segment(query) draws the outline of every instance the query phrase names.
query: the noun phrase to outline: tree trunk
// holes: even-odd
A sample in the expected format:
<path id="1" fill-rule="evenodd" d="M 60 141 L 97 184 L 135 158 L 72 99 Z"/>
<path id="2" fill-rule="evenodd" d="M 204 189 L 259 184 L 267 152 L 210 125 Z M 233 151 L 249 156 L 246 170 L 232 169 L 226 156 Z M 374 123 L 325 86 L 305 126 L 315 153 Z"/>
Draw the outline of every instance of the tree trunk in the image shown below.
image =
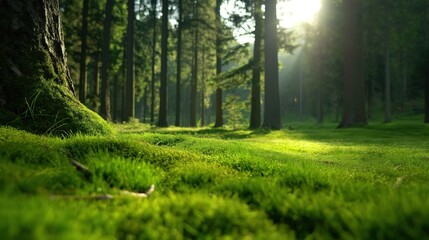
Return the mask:
<path id="1" fill-rule="evenodd" d="M 167 64 L 168 42 L 168 0 L 162 0 L 162 24 L 161 28 L 162 30 L 161 49 L 162 53 L 161 54 L 161 71 L 160 94 L 160 102 L 158 122 L 159 127 L 168 127 L 167 118 L 167 76 L 168 68 Z"/>
<path id="2" fill-rule="evenodd" d="M 276 5 L 276 0 L 266 0 L 265 11 L 265 59 L 265 89 L 264 122 L 263 127 L 271 129 L 281 129 L 280 103 L 279 95 L 278 66 L 278 49 L 277 28 Z"/>
<path id="3" fill-rule="evenodd" d="M 384 122 L 387 123 L 391 122 L 391 88 L 390 67 L 390 58 L 389 33 L 386 36 L 385 57 L 385 89 L 384 107 L 384 111 L 385 115 L 384 118 Z"/>
<path id="4" fill-rule="evenodd" d="M 425 96 L 425 112 L 424 123 L 429 123 L 429 31 L 427 27 L 427 23 L 429 22 L 429 5 L 427 2 L 425 5 L 425 26 L 425 41 L 424 46 L 425 60 L 426 66 L 424 78 L 425 84 L 425 88 L 424 92 Z"/>
<path id="5" fill-rule="evenodd" d="M 119 85 L 119 76 L 117 73 L 114 78 L 114 84 L 113 95 L 113 99 L 112 116 L 113 114 L 112 119 L 114 122 L 118 122 L 119 120 L 118 109 L 119 91 L 120 90 Z"/>
<path id="6" fill-rule="evenodd" d="M 201 121 L 200 126 L 203 127 L 205 126 L 205 47 L 207 46 L 203 45 L 202 54 L 202 58 L 201 77 L 201 83 L 202 81 L 201 88 Z"/>
<path id="7" fill-rule="evenodd" d="M 111 120 L 110 107 L 110 91 L 108 73 L 110 62 L 110 52 L 109 50 L 111 34 L 112 10 L 113 10 L 114 0 L 107 0 L 106 5 L 105 13 L 103 41 L 102 52 L 102 64 L 101 77 L 102 81 L 101 88 L 101 96 L 100 100 L 101 104 L 100 115 L 105 119 L 109 121 Z"/>
<path id="8" fill-rule="evenodd" d="M 255 129 L 261 127 L 261 110 L 260 93 L 261 89 L 260 85 L 261 65 L 261 51 L 262 23 L 262 19 L 261 0 L 255 0 L 255 10 L 254 14 L 255 26 L 254 40 L 253 59 L 252 79 L 251 100 L 251 110 L 250 125 L 250 129 Z"/>
<path id="9" fill-rule="evenodd" d="M 98 115 L 88 109 L 76 99 L 72 81 L 68 70 L 58 0 L 15 0 L 13 1 L 0 1 L 0 29 L 1 33 L 0 42 L 0 99 L 0 125 L 10 125 L 36 133 L 64 135 L 74 132 L 80 132 L 86 134 L 108 133 L 112 130 Z"/>
<path id="10" fill-rule="evenodd" d="M 386 5 L 387 11 L 386 9 L 387 14 L 386 23 L 385 46 L 385 82 L 384 111 L 385 115 L 384 118 L 384 122 L 387 123 L 391 122 L 391 87 L 390 66 L 390 37 L 389 10 L 388 5 Z M 385 3 L 388 4 L 388 2 Z"/>
<path id="11" fill-rule="evenodd" d="M 134 10 L 135 0 L 128 0 L 128 13 L 127 36 L 127 71 L 125 99 L 125 121 L 129 121 L 130 119 L 135 117 L 135 92 L 134 69 L 134 26 L 135 14 Z"/>
<path id="12" fill-rule="evenodd" d="M 144 106 L 143 113 L 143 123 L 146 123 L 147 115 L 148 110 L 147 112 L 148 106 L 147 104 L 148 100 L 147 102 L 148 96 L 148 86 L 146 86 L 144 87 L 143 102 L 143 108 Z M 146 82 L 148 82 L 147 79 Z"/>
<path id="13" fill-rule="evenodd" d="M 179 16 L 178 20 L 177 37 L 177 53 L 176 62 L 177 66 L 176 85 L 176 103 L 175 122 L 175 126 L 180 126 L 181 108 L 181 74 L 182 66 L 181 68 L 182 50 L 182 27 L 183 23 L 182 14 L 183 9 L 182 8 L 182 0 L 178 0 L 178 12 Z"/>
<path id="14" fill-rule="evenodd" d="M 79 99 L 84 105 L 86 101 L 87 89 L 87 82 L 86 63 L 87 41 L 86 42 L 87 36 L 87 31 L 88 19 L 87 21 L 88 14 L 88 10 L 89 0 L 83 0 L 82 17 L 81 39 L 80 65 L 80 69 L 79 90 Z"/>
<path id="15" fill-rule="evenodd" d="M 220 16 L 220 8 L 222 1 L 223 0 L 216 0 L 215 14 L 216 16 L 216 98 L 215 103 L 216 111 L 215 123 L 214 127 L 222 127 L 223 125 L 222 93 L 222 89 L 220 85 L 222 80 L 221 78 L 222 68 L 221 49 L 222 39 L 223 33 L 222 35 Z"/>
<path id="16" fill-rule="evenodd" d="M 151 108 L 150 123 L 154 123 L 155 102 L 155 71 L 156 51 L 156 20 L 157 22 L 156 14 L 156 10 L 157 0 L 153 0 L 151 1 L 153 26 L 152 43 L 152 49 L 151 70 L 152 75 L 151 80 Z"/>
<path id="17" fill-rule="evenodd" d="M 339 126 L 341 128 L 367 125 L 367 121 L 365 111 L 365 85 L 363 75 L 363 47 L 362 4 L 362 0 L 346 0 L 343 2 L 344 6 L 344 33 L 343 37 L 344 41 L 344 72 L 343 95 L 343 113 L 342 120 Z"/>
<path id="18" fill-rule="evenodd" d="M 191 91 L 190 112 L 190 127 L 196 127 L 196 106 L 197 96 L 198 68 L 198 26 L 196 26 L 194 30 L 194 41 L 193 45 L 194 45 L 193 67 L 192 74 Z M 197 17 L 198 11 L 199 10 L 195 10 L 197 14 L 196 15 Z M 197 9 L 197 5 L 195 8 Z"/>
<path id="19" fill-rule="evenodd" d="M 121 93 L 121 117 L 120 121 L 121 123 L 125 121 L 126 117 L 125 110 L 126 94 L 125 96 L 126 88 L 126 75 L 127 55 L 127 34 L 125 31 L 123 38 L 123 50 L 122 54 L 121 73 L 122 84 Z"/>
<path id="20" fill-rule="evenodd" d="M 92 97 L 93 110 L 98 113 L 99 113 L 100 109 L 100 92 L 99 73 L 99 56 L 100 54 L 98 48 L 97 50 L 94 54 L 94 60 L 93 79 L 93 99 Z"/>

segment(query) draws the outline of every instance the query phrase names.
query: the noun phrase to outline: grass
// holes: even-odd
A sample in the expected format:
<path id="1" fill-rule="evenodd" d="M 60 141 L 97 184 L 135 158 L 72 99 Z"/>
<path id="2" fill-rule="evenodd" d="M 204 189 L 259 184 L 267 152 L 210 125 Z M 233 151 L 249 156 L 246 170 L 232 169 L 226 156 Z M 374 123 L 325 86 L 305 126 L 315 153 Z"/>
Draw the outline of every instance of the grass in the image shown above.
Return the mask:
<path id="1" fill-rule="evenodd" d="M 281 131 L 174 128 L 159 129 L 140 124 L 116 125 L 117 134 L 108 136 L 75 135 L 65 139 L 35 135 L 8 127 L 0 127 L 0 220 L 0 239 L 424 239 L 429 237 L 429 150 L 429 126 L 422 124 L 415 118 L 407 117 L 388 124 L 372 123 L 367 127 L 356 129 L 336 129 L 334 124 L 316 125 L 309 123 L 292 123 L 290 128 Z M 157 188 L 147 200 L 121 194 L 121 190 L 145 192 L 152 183 Z M 70 158 L 89 167 L 93 174 L 90 180 L 70 165 Z M 96 200 L 85 197 L 110 193 L 112 200 Z"/>

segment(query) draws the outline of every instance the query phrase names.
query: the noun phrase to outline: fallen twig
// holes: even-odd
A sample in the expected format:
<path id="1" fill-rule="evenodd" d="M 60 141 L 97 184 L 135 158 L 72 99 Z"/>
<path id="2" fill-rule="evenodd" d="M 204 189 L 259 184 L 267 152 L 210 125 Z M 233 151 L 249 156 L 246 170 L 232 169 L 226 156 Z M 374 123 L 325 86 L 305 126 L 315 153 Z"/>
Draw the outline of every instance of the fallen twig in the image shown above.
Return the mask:
<path id="1" fill-rule="evenodd" d="M 92 172 L 84 165 L 74 160 L 70 159 L 70 163 L 75 166 L 76 170 L 77 170 L 83 173 L 85 177 L 88 181 L 92 179 Z"/>

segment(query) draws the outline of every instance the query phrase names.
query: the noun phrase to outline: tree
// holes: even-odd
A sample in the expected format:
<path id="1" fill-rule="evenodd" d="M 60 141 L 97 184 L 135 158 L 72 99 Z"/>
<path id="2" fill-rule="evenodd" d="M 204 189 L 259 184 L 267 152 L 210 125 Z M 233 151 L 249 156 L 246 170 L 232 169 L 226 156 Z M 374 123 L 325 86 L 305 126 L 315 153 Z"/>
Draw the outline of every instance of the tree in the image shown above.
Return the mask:
<path id="1" fill-rule="evenodd" d="M 0 84 L 0 125 L 10 125 L 37 133 L 64 135 L 73 132 L 79 132 L 87 134 L 107 133 L 113 130 L 96 114 L 88 109 L 76 99 L 72 81 L 68 69 L 58 0 L 16 0 L 14 1 L 0 1 L 0 13 L 1 17 L 0 28 L 2 34 L 0 38 Z"/>
<path id="2" fill-rule="evenodd" d="M 135 0 L 128 0 L 128 13 L 127 36 L 127 47 L 126 45 L 127 53 L 127 73 L 125 93 L 125 110 L 124 108 L 125 114 L 125 121 L 129 121 L 130 119 L 135 117 L 135 92 L 134 69 L 134 29 L 135 11 L 134 7 L 135 7 Z"/>
<path id="3" fill-rule="evenodd" d="M 259 128 L 261 124 L 261 110 L 260 93 L 261 89 L 260 85 L 261 65 L 261 49 L 262 27 L 263 21 L 262 17 L 261 0 L 255 0 L 254 4 L 255 4 L 254 10 L 255 30 L 254 36 L 255 40 L 254 39 L 253 60 L 252 79 L 251 102 L 251 107 L 250 128 L 252 129 Z"/>
<path id="4" fill-rule="evenodd" d="M 389 2 L 387 1 L 385 2 L 386 16 L 385 21 L 386 25 L 385 32 L 386 30 L 385 37 L 385 51 L 384 55 L 385 61 L 385 86 L 384 111 L 385 115 L 384 118 L 384 122 L 387 123 L 391 122 L 391 82 L 390 57 L 390 53 L 391 49 L 390 44 L 391 40 L 390 19 L 390 9 Z"/>
<path id="5" fill-rule="evenodd" d="M 177 68 L 176 77 L 176 103 L 175 122 L 175 126 L 180 126 L 181 106 L 181 75 L 182 67 L 181 63 L 182 59 L 182 39 L 183 17 L 183 0 L 178 0 L 178 16 L 177 37 L 177 47 L 176 64 Z"/>
<path id="6" fill-rule="evenodd" d="M 160 127 L 168 127 L 167 118 L 167 74 L 168 70 L 167 67 L 168 39 L 168 0 L 162 0 L 162 24 L 161 28 L 162 30 L 161 49 L 162 53 L 161 54 L 161 69 L 160 102 L 158 124 L 156 124 Z"/>
<path id="7" fill-rule="evenodd" d="M 102 57 L 101 81 L 101 94 L 100 101 L 101 105 L 100 114 L 103 118 L 109 121 L 111 120 L 110 107 L 110 91 L 109 84 L 108 71 L 110 63 L 110 50 L 109 52 L 111 33 L 112 13 L 113 7 L 115 0 L 107 0 L 106 3 L 105 15 L 104 24 L 103 34 Z"/>
<path id="8" fill-rule="evenodd" d="M 87 40 L 88 20 L 88 16 L 89 0 L 84 0 L 83 2 L 82 13 L 82 18 L 81 39 L 81 45 L 80 64 L 80 68 L 79 89 L 79 100 L 84 104 L 85 104 L 87 91 L 86 60 L 87 44 Z"/>
<path id="9" fill-rule="evenodd" d="M 197 0 L 194 5 L 194 12 L 195 20 L 194 32 L 193 49 L 194 53 L 193 58 L 192 75 L 191 86 L 190 112 L 190 127 L 196 127 L 197 125 L 196 119 L 197 119 L 196 113 L 197 107 L 196 108 L 197 100 L 197 95 L 198 73 L 198 54 L 199 32 L 199 23 L 198 19 L 199 17 L 199 1 Z"/>
<path id="10" fill-rule="evenodd" d="M 155 71 L 156 51 L 156 31 L 157 33 L 156 26 L 157 19 L 156 15 L 157 13 L 156 8 L 157 4 L 157 0 L 151 0 L 152 16 L 153 25 L 152 44 L 152 53 L 151 60 L 152 58 L 151 65 L 151 100 L 150 107 L 151 111 L 150 116 L 150 123 L 154 123 L 155 103 Z"/>
<path id="11" fill-rule="evenodd" d="M 222 40 L 222 26 L 220 18 L 220 7 L 222 3 L 222 0 L 216 0 L 215 12 L 216 18 L 216 98 L 215 103 L 216 111 L 215 123 L 214 127 L 222 127 L 223 125 L 222 93 L 222 89 L 220 85 L 222 78 L 221 80 L 222 66 L 222 60 L 221 56 L 222 52 L 221 44 Z"/>
<path id="12" fill-rule="evenodd" d="M 263 127 L 274 129 L 281 129 L 280 103 L 279 94 L 278 69 L 278 50 L 277 27 L 276 4 L 276 0 L 266 0 L 265 9 L 265 46 L 264 50 L 265 58 L 265 94 L 264 117 Z"/>
<path id="13" fill-rule="evenodd" d="M 362 16 L 363 12 L 362 5 L 362 0 L 346 0 L 343 2 L 344 22 L 344 33 L 343 37 L 344 49 L 344 65 L 343 100 L 343 114 L 341 122 L 339 126 L 341 128 L 366 125 L 367 123 L 365 111 L 365 86 L 363 76 L 363 41 Z"/>
<path id="14" fill-rule="evenodd" d="M 424 9 L 424 23 L 425 28 L 424 32 L 425 36 L 424 49 L 425 56 L 424 57 L 424 65 L 425 70 L 424 75 L 424 88 L 425 94 L 424 92 L 425 100 L 425 116 L 424 123 L 429 123 L 429 31 L 427 27 L 427 23 L 429 22 L 429 3 L 425 2 Z"/>

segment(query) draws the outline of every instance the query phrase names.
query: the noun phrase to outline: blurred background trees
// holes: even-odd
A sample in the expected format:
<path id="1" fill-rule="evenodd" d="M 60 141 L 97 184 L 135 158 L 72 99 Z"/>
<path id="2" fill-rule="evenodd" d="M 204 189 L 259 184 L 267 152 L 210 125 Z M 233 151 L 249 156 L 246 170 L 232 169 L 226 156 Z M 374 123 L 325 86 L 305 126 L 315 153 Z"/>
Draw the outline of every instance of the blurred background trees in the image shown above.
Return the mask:
<path id="1" fill-rule="evenodd" d="M 425 114 L 425 121 L 429 123 L 429 64 L 429 37 L 427 25 L 429 21 L 429 4 L 422 0 L 405 1 L 345 0 L 321 0 L 320 8 L 310 21 L 292 22 L 287 15 L 300 14 L 291 6 L 295 0 L 271 2 L 277 5 L 277 44 L 266 43 L 263 38 L 271 35 L 265 35 L 264 22 L 270 15 L 264 17 L 267 2 L 256 0 L 172 0 L 168 1 L 146 0 L 86 0 L 80 1 L 60 0 L 70 70 L 81 102 L 111 121 L 121 122 L 136 118 L 140 121 L 165 126 L 169 123 L 178 126 L 226 126 L 259 128 L 262 124 L 261 117 L 266 112 L 268 117 L 279 116 L 280 122 L 266 127 L 278 128 L 279 124 L 287 125 L 287 122 L 314 119 L 318 124 L 327 121 L 341 122 L 340 126 L 366 125 L 366 119 L 389 122 L 400 114 Z M 264 49 L 277 52 L 279 70 L 270 70 L 264 67 Z M 357 29 L 350 28 L 353 14 L 348 11 L 347 5 L 360 5 L 360 18 Z M 348 112 L 355 113 L 346 102 L 359 102 L 360 117 L 347 116 Z M 265 96 L 273 97 L 279 92 L 279 106 L 266 105 Z M 278 89 L 265 88 L 264 82 L 267 77 L 278 83 Z M 106 7 L 112 5 L 111 15 Z M 346 81 L 353 79 L 351 85 Z M 360 41 L 361 47 L 355 47 Z"/>

